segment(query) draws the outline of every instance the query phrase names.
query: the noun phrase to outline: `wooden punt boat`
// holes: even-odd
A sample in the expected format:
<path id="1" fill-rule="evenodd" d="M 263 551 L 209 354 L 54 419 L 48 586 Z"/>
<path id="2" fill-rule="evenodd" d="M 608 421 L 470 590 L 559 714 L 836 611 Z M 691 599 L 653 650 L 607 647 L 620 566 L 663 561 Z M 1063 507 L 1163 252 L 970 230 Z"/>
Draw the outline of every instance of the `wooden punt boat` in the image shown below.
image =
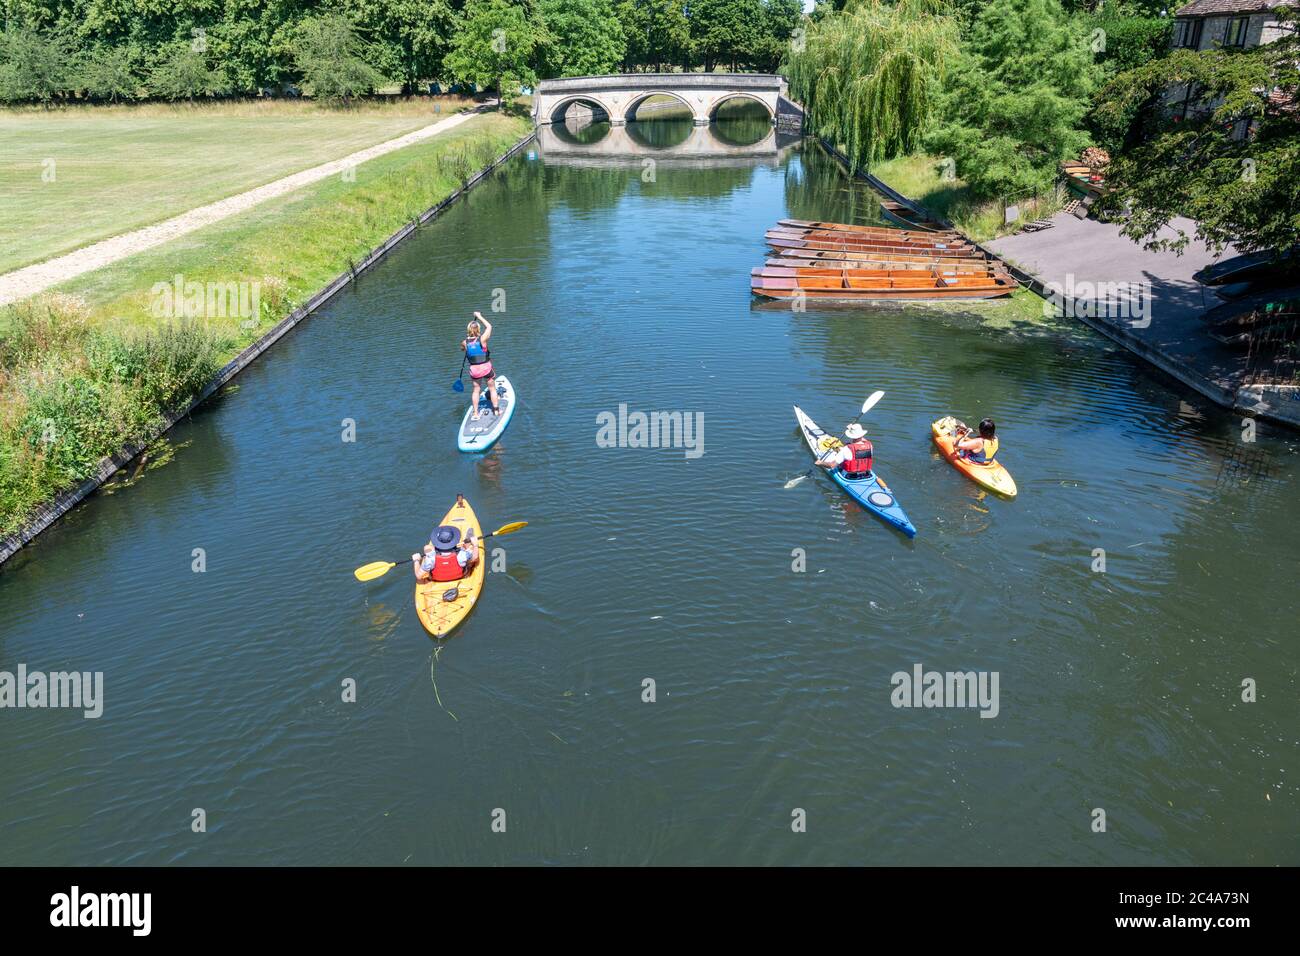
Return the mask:
<path id="1" fill-rule="evenodd" d="M 832 250 L 781 249 L 777 251 L 777 258 L 790 259 L 798 259 L 830 264 L 874 262 L 881 261 L 923 263 L 952 263 L 975 264 L 991 261 L 983 256 L 939 255 L 915 253 L 903 253 L 893 250 L 878 252 L 845 252 Z"/>
<path id="2" fill-rule="evenodd" d="M 818 268 L 795 268 L 775 266 L 766 266 L 753 268 L 750 275 L 775 278 L 816 277 L 823 278 L 883 278 L 922 279 L 927 276 L 936 278 L 943 277 L 984 278 L 1003 274 L 992 268 L 986 267 L 977 271 L 959 270 L 952 268 L 929 267 L 924 269 L 840 269 Z"/>
<path id="3" fill-rule="evenodd" d="M 1016 286 L 1015 280 L 1007 274 L 995 274 L 988 277 L 937 277 L 929 276 L 888 278 L 814 277 L 751 277 L 751 292 L 757 296 L 774 299 L 813 298 L 821 300 L 846 302 L 897 299 L 918 300 L 961 299 L 983 299 L 1008 295 Z"/>
<path id="4" fill-rule="evenodd" d="M 848 247 L 867 245 L 885 245 L 914 248 L 973 248 L 972 244 L 963 238 L 937 235 L 921 237 L 897 229 L 895 236 L 883 235 L 862 235 L 813 230 L 785 229 L 769 229 L 765 234 L 765 238 L 798 239 L 828 242 Z"/>
<path id="5" fill-rule="evenodd" d="M 844 270 L 935 271 L 953 271 L 959 274 L 969 273 L 976 274 L 998 271 L 997 264 L 986 260 L 928 260 L 917 262 L 893 260 L 887 258 L 864 260 L 828 260 L 787 257 L 767 258 L 764 264 L 765 268 L 778 268 L 809 269 L 837 273 Z"/>
<path id="6" fill-rule="evenodd" d="M 927 217 L 923 214 L 905 205 L 890 200 L 886 200 L 881 203 L 882 213 L 889 219 L 908 229 L 926 232 L 939 233 L 952 232 L 941 224 Z"/>
<path id="7" fill-rule="evenodd" d="M 897 236 L 902 235 L 914 238 L 931 238 L 938 234 L 954 236 L 960 235 L 954 230 L 926 230 L 902 228 L 887 226 L 858 225 L 820 221 L 810 221 L 790 219 L 783 219 L 778 221 L 778 226 L 783 228 L 840 232 L 852 234 Z"/>
<path id="8" fill-rule="evenodd" d="M 848 246 L 814 240 L 770 238 L 767 243 L 781 254 L 789 253 L 807 258 L 831 258 L 846 259 L 879 258 L 886 256 L 979 260 L 986 258 L 984 253 L 971 247 L 951 248 L 930 248 L 911 246 L 884 245 Z M 822 256 L 813 256 L 808 253 L 827 253 L 832 255 Z"/>

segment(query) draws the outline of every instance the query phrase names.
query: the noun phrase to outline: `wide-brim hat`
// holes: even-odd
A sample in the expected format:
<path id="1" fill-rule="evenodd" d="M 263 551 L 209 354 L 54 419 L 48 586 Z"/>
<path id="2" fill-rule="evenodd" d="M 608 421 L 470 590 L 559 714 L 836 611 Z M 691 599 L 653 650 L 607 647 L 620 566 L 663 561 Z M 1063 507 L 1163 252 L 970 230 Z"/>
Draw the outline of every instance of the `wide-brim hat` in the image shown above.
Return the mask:
<path id="1" fill-rule="evenodd" d="M 861 425 L 857 423 L 850 423 L 845 430 L 846 437 L 850 439 L 858 439 L 866 436 L 866 429 Z"/>
<path id="2" fill-rule="evenodd" d="M 433 532 L 430 539 L 436 551 L 450 551 L 456 548 L 459 543 L 461 535 L 459 529 L 453 526 L 439 526 Z"/>

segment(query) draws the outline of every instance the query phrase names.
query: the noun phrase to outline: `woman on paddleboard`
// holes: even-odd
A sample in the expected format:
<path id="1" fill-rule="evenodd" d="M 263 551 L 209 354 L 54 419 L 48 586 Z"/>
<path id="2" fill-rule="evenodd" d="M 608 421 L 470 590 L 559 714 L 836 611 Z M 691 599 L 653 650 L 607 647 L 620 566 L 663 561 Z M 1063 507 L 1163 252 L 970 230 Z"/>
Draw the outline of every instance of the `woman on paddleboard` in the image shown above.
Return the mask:
<path id="1" fill-rule="evenodd" d="M 991 418 L 985 418 L 978 424 L 978 437 L 970 437 L 972 430 L 964 426 L 958 431 L 959 438 L 955 444 L 955 450 L 965 459 L 977 464 L 987 464 L 993 461 L 999 448 L 999 440 L 995 437 L 996 427 Z"/>
<path id="2" fill-rule="evenodd" d="M 472 419 L 477 420 L 479 415 L 480 386 L 485 385 L 495 415 L 500 412 L 495 384 L 495 375 L 491 361 L 488 343 L 492 333 L 492 325 L 476 310 L 473 320 L 467 325 L 467 337 L 460 343 L 469 364 L 471 379 L 473 384 L 472 401 Z"/>
<path id="3" fill-rule="evenodd" d="M 866 429 L 858 423 L 850 423 L 845 430 L 846 441 L 835 454 L 817 459 L 817 464 L 828 469 L 840 467 L 844 478 L 851 480 L 860 480 L 869 477 L 872 471 L 874 453 L 872 444 L 866 437 Z"/>

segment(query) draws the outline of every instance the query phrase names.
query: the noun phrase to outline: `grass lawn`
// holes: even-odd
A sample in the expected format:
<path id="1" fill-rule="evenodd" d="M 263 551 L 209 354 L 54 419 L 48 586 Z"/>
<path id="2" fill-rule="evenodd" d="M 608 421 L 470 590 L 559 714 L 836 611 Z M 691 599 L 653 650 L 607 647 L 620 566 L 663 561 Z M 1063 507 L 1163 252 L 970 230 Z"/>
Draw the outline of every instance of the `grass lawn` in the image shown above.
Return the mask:
<path id="1" fill-rule="evenodd" d="M 981 243 L 1017 230 L 1021 223 L 1051 216 L 1061 206 L 1050 194 L 1043 196 L 1036 206 L 1033 201 L 1019 203 L 1020 219 L 1010 224 L 1004 224 L 1001 203 L 978 203 L 972 200 L 962 179 L 943 180 L 938 158 L 921 154 L 914 154 L 878 163 L 871 168 L 871 173 L 899 192 L 955 225 L 962 232 Z"/>
<path id="2" fill-rule="evenodd" d="M 461 96 L 363 103 L 348 109 L 326 107 L 307 101 L 281 100 L 187 105 L 89 106 L 47 110 L 34 108 L 0 110 L 0 195 L 4 195 L 4 227 L 0 232 L 0 274 L 65 253 L 87 244 L 149 224 L 418 129 L 474 104 Z"/>

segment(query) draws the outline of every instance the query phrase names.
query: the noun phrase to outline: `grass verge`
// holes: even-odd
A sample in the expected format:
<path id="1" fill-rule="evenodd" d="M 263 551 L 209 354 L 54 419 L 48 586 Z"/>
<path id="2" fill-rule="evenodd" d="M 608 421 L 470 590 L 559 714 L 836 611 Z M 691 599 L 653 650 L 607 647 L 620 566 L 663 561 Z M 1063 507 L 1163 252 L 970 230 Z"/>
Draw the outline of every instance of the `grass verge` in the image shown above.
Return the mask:
<path id="1" fill-rule="evenodd" d="M 872 167 L 871 173 L 900 193 L 953 224 L 962 232 L 976 241 L 985 242 L 1016 231 L 1026 222 L 1047 217 L 1058 211 L 1061 205 L 1052 195 L 1019 202 L 1020 217 L 1010 223 L 1004 222 L 1004 212 L 1001 202 L 976 202 L 962 179 L 944 179 L 942 165 L 938 158 L 922 154 L 913 154 L 882 162 Z"/>

